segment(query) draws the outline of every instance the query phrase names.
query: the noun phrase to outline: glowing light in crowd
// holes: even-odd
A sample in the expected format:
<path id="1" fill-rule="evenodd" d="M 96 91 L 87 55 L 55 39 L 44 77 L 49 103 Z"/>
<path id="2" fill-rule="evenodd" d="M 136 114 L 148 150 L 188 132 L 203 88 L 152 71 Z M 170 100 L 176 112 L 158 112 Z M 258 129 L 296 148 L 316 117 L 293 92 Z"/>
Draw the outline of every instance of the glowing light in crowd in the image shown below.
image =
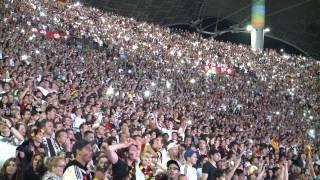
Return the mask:
<path id="1" fill-rule="evenodd" d="M 280 115 L 280 114 L 279 110 L 277 113 L 276 111 L 276 115 Z"/>
<path id="2" fill-rule="evenodd" d="M 166 85 L 167 89 L 170 89 L 171 87 L 171 83 L 168 81 L 166 81 Z"/>
<path id="3" fill-rule="evenodd" d="M 154 87 L 156 86 L 156 83 L 152 82 L 151 81 L 151 86 Z"/>
<path id="4" fill-rule="evenodd" d="M 35 52 L 36 54 L 40 54 L 40 51 L 39 50 L 35 50 Z"/>
<path id="5" fill-rule="evenodd" d="M 145 90 L 147 91 L 144 91 L 144 97 L 148 98 L 149 96 L 150 98 L 151 92 L 149 90 Z"/>
<path id="6" fill-rule="evenodd" d="M 307 132 L 307 133 L 311 138 L 315 139 L 316 137 L 316 133 L 315 129 L 309 129 Z"/>
<path id="7" fill-rule="evenodd" d="M 26 55 L 22 55 L 21 58 L 21 60 L 27 60 L 28 56 Z"/>
<path id="8" fill-rule="evenodd" d="M 194 84 L 196 82 L 195 79 L 192 78 L 190 81 L 191 84 Z"/>
<path id="9" fill-rule="evenodd" d="M 23 29 L 21 29 L 21 33 L 24 34 L 25 32 L 25 30 Z"/>
<path id="10" fill-rule="evenodd" d="M 109 87 L 107 90 L 106 94 L 109 96 L 114 94 L 114 88 L 113 87 Z"/>

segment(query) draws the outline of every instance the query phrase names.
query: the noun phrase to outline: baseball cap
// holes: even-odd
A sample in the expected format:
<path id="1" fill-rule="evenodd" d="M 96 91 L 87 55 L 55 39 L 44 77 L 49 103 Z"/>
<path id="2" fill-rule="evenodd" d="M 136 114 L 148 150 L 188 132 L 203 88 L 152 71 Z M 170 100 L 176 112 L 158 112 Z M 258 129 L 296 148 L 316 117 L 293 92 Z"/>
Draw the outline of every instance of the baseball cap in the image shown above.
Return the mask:
<path id="1" fill-rule="evenodd" d="M 197 153 L 197 152 L 190 149 L 189 149 L 185 151 L 184 156 L 185 160 L 188 160 L 186 159 L 192 156 L 192 155 Z"/>
<path id="2" fill-rule="evenodd" d="M 77 150 L 80 150 L 89 144 L 91 143 L 85 140 L 78 140 L 80 141 L 76 141 L 72 148 L 72 152 L 75 157 L 76 155 Z"/>
<path id="3" fill-rule="evenodd" d="M 169 160 L 167 163 L 167 168 L 172 164 L 176 165 L 177 166 L 179 171 L 180 171 L 180 167 L 177 161 L 173 160 Z"/>

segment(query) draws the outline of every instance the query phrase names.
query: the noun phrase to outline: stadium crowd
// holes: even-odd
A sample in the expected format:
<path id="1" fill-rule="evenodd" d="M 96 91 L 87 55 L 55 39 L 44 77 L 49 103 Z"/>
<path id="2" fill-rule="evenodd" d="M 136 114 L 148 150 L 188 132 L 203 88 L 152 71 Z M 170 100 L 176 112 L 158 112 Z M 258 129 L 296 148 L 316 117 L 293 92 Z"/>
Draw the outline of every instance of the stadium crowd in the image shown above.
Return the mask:
<path id="1" fill-rule="evenodd" d="M 11 180 L 20 179 L 33 180 L 112 179 L 117 180 L 126 179 L 135 180 L 168 179 L 173 180 L 262 179 L 320 179 L 320 165 L 319 152 L 314 131 L 314 122 L 319 119 L 319 86 L 319 61 L 298 55 L 290 55 L 272 50 L 261 52 L 254 52 L 249 47 L 202 37 L 198 34 L 173 30 L 168 28 L 105 12 L 77 3 L 64 3 L 47 0 L 2 0 L 0 4 L 1 11 L 0 26 L 0 121 L 0 179 Z"/>

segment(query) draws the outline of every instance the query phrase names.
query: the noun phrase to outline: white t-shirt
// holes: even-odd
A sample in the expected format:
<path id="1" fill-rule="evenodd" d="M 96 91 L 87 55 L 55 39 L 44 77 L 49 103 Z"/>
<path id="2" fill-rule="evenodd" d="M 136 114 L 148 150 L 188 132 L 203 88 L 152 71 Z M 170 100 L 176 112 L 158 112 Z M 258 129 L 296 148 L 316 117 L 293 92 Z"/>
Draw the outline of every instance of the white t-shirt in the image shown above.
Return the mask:
<path id="1" fill-rule="evenodd" d="M 182 174 L 186 175 L 188 179 L 189 180 L 197 180 L 197 172 L 195 168 L 191 166 L 189 166 L 185 164 L 186 165 L 182 165 L 180 169 Z"/>
<path id="2" fill-rule="evenodd" d="M 15 157 L 16 157 L 16 148 L 24 142 L 19 140 L 13 137 L 7 138 L 9 137 L 6 137 L 0 136 L 0 146 L 1 150 L 0 157 L 0 167 L 2 167 L 5 161 L 10 158 Z"/>
<path id="3" fill-rule="evenodd" d="M 71 114 L 71 118 L 72 118 L 74 122 L 73 123 L 73 128 L 77 129 L 77 131 L 82 123 L 86 122 L 86 120 L 84 118 L 78 117 L 74 114 Z"/>

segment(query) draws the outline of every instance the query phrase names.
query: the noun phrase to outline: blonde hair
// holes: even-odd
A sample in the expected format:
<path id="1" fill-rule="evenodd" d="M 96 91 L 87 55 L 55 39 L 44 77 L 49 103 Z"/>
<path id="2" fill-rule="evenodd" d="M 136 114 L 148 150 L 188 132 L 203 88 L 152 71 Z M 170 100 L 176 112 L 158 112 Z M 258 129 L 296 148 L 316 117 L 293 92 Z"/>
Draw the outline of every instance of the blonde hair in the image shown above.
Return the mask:
<path id="1" fill-rule="evenodd" d="M 56 157 L 53 157 L 49 159 L 48 158 L 47 167 L 49 171 L 52 171 L 53 167 L 56 167 L 58 162 L 61 160 L 64 160 L 64 158 L 58 156 L 54 156 Z"/>

